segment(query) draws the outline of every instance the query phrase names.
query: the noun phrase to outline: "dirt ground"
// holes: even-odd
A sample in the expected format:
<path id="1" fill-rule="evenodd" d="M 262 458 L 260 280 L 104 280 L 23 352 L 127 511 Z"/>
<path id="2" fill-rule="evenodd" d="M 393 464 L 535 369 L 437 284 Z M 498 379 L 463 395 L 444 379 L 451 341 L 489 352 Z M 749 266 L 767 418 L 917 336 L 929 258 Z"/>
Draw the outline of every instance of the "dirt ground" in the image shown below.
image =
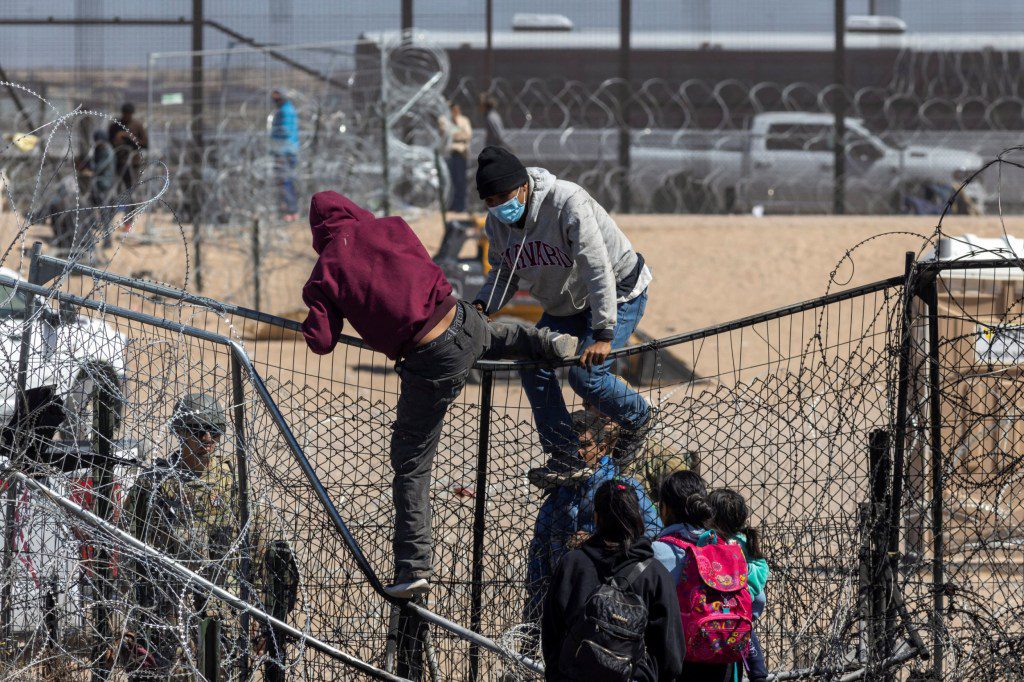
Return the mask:
<path id="1" fill-rule="evenodd" d="M 873 216 L 766 216 L 624 215 L 614 216 L 637 250 L 644 254 L 655 275 L 641 329 L 655 338 L 697 329 L 902 273 L 906 250 L 920 252 L 937 225 L 935 217 Z M 186 284 L 195 291 L 195 255 L 185 256 L 185 242 L 191 240 L 190 226 L 186 225 L 184 238 L 165 216 L 157 215 L 138 222 L 133 232 L 117 234 L 118 247 L 104 251 L 108 269 L 123 274 L 140 274 L 178 286 Z M 263 248 L 261 308 L 275 314 L 293 316 L 303 313 L 300 291 L 314 260 L 305 221 L 289 225 L 267 224 L 262 231 Z M 255 305 L 248 226 L 211 228 L 202 251 L 203 294 L 247 306 Z M 1024 216 L 948 217 L 943 226 L 944 234 L 994 237 L 1004 233 L 1024 237 Z M 409 221 L 431 254 L 437 249 L 443 232 L 438 214 L 422 214 Z M 9 245 L 14 235 L 12 213 L 0 213 L 0 234 Z M 46 241 L 51 236 L 47 227 L 33 227 L 23 243 L 27 249 L 36 238 Z M 18 256 L 14 250 L 4 258 L 4 265 L 17 268 Z"/>

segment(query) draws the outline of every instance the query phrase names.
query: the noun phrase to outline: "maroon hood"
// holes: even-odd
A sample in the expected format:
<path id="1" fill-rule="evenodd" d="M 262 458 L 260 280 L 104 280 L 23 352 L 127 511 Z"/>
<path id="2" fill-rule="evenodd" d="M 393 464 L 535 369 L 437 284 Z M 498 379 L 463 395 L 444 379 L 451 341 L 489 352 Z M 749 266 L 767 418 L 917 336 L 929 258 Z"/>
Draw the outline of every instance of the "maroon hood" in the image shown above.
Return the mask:
<path id="1" fill-rule="evenodd" d="M 455 304 L 451 286 L 408 224 L 398 216 L 378 218 L 338 192 L 324 191 L 312 196 L 309 216 L 313 245 L 319 257 L 303 290 L 303 299 L 310 311 L 302 327 L 308 345 L 316 353 L 323 354 L 332 351 L 339 339 L 346 319 L 370 347 L 394 359 L 401 357 L 442 320 Z"/>
<path id="2" fill-rule="evenodd" d="M 374 215 L 343 195 L 333 191 L 322 191 L 313 195 L 309 212 L 309 219 L 312 235 L 312 244 L 315 251 L 321 254 L 339 229 L 346 227 L 355 228 L 358 223 L 364 223 L 375 220 Z"/>

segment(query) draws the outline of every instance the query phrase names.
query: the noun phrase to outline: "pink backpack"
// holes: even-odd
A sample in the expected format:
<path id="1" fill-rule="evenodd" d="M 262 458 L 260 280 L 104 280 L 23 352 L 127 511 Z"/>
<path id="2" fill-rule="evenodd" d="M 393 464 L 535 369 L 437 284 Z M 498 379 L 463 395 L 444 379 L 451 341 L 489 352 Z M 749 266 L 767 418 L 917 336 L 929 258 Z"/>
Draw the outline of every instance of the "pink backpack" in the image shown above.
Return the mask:
<path id="1" fill-rule="evenodd" d="M 679 535 L 671 534 L 658 539 L 684 550 L 687 556 L 685 569 L 677 586 L 677 594 L 686 646 L 685 661 L 714 664 L 726 664 L 744 660 L 749 653 L 752 629 L 752 600 L 747 587 L 747 565 L 740 545 L 730 544 L 714 535 L 715 543 L 701 546 L 685 541 Z"/>

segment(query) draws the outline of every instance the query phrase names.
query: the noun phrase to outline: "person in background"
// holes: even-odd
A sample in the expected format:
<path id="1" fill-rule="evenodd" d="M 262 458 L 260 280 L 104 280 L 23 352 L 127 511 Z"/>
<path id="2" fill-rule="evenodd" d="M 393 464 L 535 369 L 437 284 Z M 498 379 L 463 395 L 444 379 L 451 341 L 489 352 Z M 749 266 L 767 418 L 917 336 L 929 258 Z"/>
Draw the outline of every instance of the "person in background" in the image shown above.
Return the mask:
<path id="1" fill-rule="evenodd" d="M 619 469 L 611 455 L 617 435 L 617 427 L 610 421 L 591 411 L 579 410 L 572 414 L 573 431 L 578 435 L 580 451 L 595 473 L 578 487 L 557 486 L 549 490 L 536 519 L 533 536 L 529 549 L 527 579 L 527 599 L 524 622 L 538 622 L 549 579 L 561 558 L 569 551 L 576 548 L 594 532 L 594 495 L 599 486 L 608 480 L 617 479 L 635 490 L 643 521 L 645 535 L 653 539 L 659 535 L 662 525 L 655 506 L 637 480 L 619 477 Z"/>
<path id="2" fill-rule="evenodd" d="M 275 178 L 279 188 L 279 210 L 285 222 L 292 222 L 298 218 L 297 193 L 295 183 L 295 175 L 300 147 L 298 117 L 297 112 L 292 102 L 279 90 L 275 89 L 270 96 L 275 105 L 270 136 L 271 152 L 274 162 Z"/>
<path id="3" fill-rule="evenodd" d="M 109 142 L 107 132 L 101 129 L 96 129 L 92 133 L 93 144 L 87 157 L 81 161 L 78 167 L 80 172 L 89 179 L 89 201 L 92 206 L 100 206 L 108 203 L 109 196 L 115 181 L 115 156 L 114 151 Z"/>
<path id="4" fill-rule="evenodd" d="M 109 246 L 111 238 L 110 220 L 113 216 L 113 209 L 105 208 L 111 203 L 115 180 L 115 152 L 109 143 L 106 131 L 98 129 L 93 132 L 93 146 L 89 155 L 84 162 L 82 171 L 90 176 L 89 195 L 90 204 L 95 208 L 92 225 L 94 230 L 93 238 L 102 237 L 104 246 Z"/>
<path id="5" fill-rule="evenodd" d="M 478 101 L 478 108 L 484 119 L 485 135 L 485 145 L 502 148 L 510 151 L 506 136 L 506 132 L 501 117 L 497 110 L 497 102 L 493 95 L 486 93 L 480 93 Z"/>
<path id="6" fill-rule="evenodd" d="M 454 212 L 464 212 L 468 209 L 466 200 L 468 159 L 473 132 L 470 119 L 462 113 L 459 105 L 455 103 L 450 103 L 450 119 L 441 118 L 442 133 L 447 139 L 447 163 L 452 185 L 452 195 L 448 209 Z"/>
<path id="7" fill-rule="evenodd" d="M 595 532 L 580 548 L 570 552 L 558 563 L 544 602 L 541 633 L 546 680 L 628 679 L 634 682 L 673 681 L 683 673 L 685 644 L 674 582 L 662 564 L 653 558 L 651 539 L 644 536 L 644 523 L 634 487 L 613 478 L 601 484 L 594 494 Z M 611 635 L 615 630 L 601 626 L 593 616 L 643 637 L 640 648 L 620 647 L 624 640 Z M 599 653 L 609 648 L 601 644 L 631 649 L 633 656 L 619 650 L 613 660 Z M 601 676 L 613 668 L 622 669 L 616 677 Z M 639 612 L 639 602 L 645 607 L 646 613 Z M 635 603 L 626 605 L 621 596 Z"/>
<path id="8" fill-rule="evenodd" d="M 399 217 L 378 218 L 343 195 L 326 190 L 312 196 L 309 219 L 317 261 L 301 293 L 309 312 L 301 328 L 309 350 L 320 355 L 331 353 L 339 341 L 345 319 L 368 346 L 395 361 L 401 385 L 390 446 L 391 463 L 394 471 L 392 490 L 396 512 L 394 533 L 395 579 L 385 590 L 392 598 L 409 599 L 429 592 L 432 566 L 430 487 L 433 464 L 448 407 L 458 398 L 476 361 L 482 357 L 564 360 L 573 356 L 578 338 L 530 326 L 492 322 L 472 306 L 453 297 L 451 285 L 407 223 Z"/>
<path id="9" fill-rule="evenodd" d="M 621 466 L 635 459 L 657 424 L 656 413 L 644 397 L 612 372 L 611 350 L 627 345 L 644 312 L 653 275 L 617 224 L 587 191 L 575 183 L 559 179 L 543 168 L 526 168 L 516 156 L 504 149 L 488 146 L 479 155 L 476 177 L 478 193 L 488 208 L 485 230 L 489 243 L 488 258 L 491 268 L 473 304 L 487 316 L 500 310 L 519 289 L 520 280 L 529 284 L 529 292 L 545 310 L 537 325 L 581 338 L 580 361 L 567 371 L 571 388 L 585 401 L 621 427 L 614 455 Z M 550 456 L 546 465 L 529 470 L 529 481 L 536 486 L 577 484 L 592 474 L 579 454 L 557 373 L 550 367 L 528 368 L 519 373 L 532 409 L 542 449 Z"/>
<path id="10" fill-rule="evenodd" d="M 148 149 L 148 136 L 144 126 L 134 116 L 136 107 L 130 101 L 121 106 L 121 116 L 110 124 L 107 137 L 115 153 L 115 164 L 120 204 L 119 209 L 126 213 L 130 211 L 131 197 L 139 178 L 143 162 L 142 150 Z M 131 224 L 127 223 L 124 229 L 131 229 Z"/>

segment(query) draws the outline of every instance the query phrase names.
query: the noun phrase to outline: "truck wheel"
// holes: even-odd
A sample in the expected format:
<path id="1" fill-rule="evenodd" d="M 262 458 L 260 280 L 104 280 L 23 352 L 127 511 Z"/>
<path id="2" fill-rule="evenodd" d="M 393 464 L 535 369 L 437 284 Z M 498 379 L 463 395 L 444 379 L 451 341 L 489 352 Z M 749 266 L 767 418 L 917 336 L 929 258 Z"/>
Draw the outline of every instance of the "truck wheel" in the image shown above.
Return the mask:
<path id="1" fill-rule="evenodd" d="M 695 181 L 689 176 L 685 174 L 678 174 L 667 179 L 654 193 L 652 200 L 652 209 L 658 213 L 701 213 L 710 212 L 714 204 L 712 195 L 703 184 Z"/>
<path id="2" fill-rule="evenodd" d="M 733 214 L 736 206 L 737 194 L 735 187 L 729 187 L 725 189 L 723 197 L 723 208 L 725 214 Z"/>
<path id="3" fill-rule="evenodd" d="M 64 420 L 59 427 L 62 440 L 80 442 L 93 441 L 99 434 L 99 406 L 103 400 L 114 414 L 113 430 L 115 434 L 119 426 L 123 412 L 124 400 L 121 387 L 113 371 L 108 367 L 99 367 L 81 373 L 76 379 L 64 401 Z"/>

